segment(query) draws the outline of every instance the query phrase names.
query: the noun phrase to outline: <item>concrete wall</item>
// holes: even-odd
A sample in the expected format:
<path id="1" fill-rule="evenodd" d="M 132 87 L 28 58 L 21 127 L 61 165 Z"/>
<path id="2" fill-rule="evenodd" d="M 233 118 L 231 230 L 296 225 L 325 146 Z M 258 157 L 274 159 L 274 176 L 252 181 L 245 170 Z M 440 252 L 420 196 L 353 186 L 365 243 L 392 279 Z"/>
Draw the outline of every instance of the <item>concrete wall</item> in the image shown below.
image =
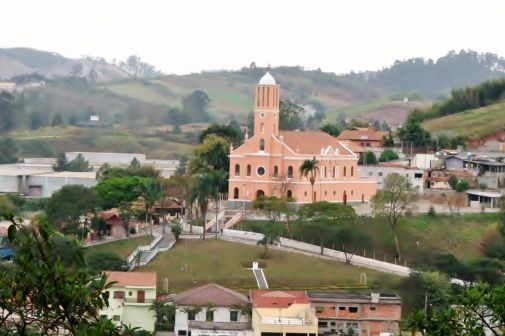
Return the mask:
<path id="1" fill-rule="evenodd" d="M 0 193 L 17 193 L 22 191 L 19 188 L 18 181 L 18 177 L 16 176 L 1 176 L 0 174 Z"/>
<path id="2" fill-rule="evenodd" d="M 185 306 L 176 306 L 176 313 L 174 331 L 176 336 L 180 330 L 189 330 L 188 323 L 188 314 L 184 310 Z M 231 307 L 215 307 L 213 318 L 213 322 L 230 322 L 230 315 Z M 195 316 L 195 321 L 206 321 L 206 308 L 202 306 L 202 311 Z M 238 322 L 248 322 L 248 318 L 239 312 Z"/>
<path id="3" fill-rule="evenodd" d="M 31 175 L 28 180 L 28 186 L 42 186 L 42 197 L 49 197 L 55 192 L 59 190 L 66 185 L 81 185 L 87 187 L 91 187 L 95 186 L 97 182 L 95 178 L 78 178 L 54 176 L 45 176 Z"/>
<path id="4" fill-rule="evenodd" d="M 418 191 L 422 192 L 424 189 L 424 177 L 423 179 L 424 171 L 421 169 L 407 169 L 400 167 L 392 167 L 377 165 L 369 165 L 365 166 L 360 166 L 360 171 L 363 178 L 375 179 L 377 182 L 377 188 L 382 190 L 384 183 L 385 177 L 392 173 L 396 173 L 403 176 L 407 176 L 412 184 Z"/>
<path id="5" fill-rule="evenodd" d="M 67 152 L 65 153 L 67 160 L 72 161 L 78 154 L 82 154 L 85 158 L 90 164 L 99 163 L 108 163 L 111 165 L 117 164 L 122 165 L 129 165 L 135 157 L 141 164 L 145 163 L 146 158 L 145 154 L 131 153 L 113 153 L 91 152 Z"/>

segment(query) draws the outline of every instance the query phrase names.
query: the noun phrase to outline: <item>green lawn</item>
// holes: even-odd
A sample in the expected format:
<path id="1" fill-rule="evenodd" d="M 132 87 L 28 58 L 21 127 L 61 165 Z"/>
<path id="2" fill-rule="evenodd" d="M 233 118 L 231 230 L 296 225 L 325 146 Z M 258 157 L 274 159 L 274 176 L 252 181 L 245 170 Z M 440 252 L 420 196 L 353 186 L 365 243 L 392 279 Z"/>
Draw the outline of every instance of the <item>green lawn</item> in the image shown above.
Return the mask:
<path id="1" fill-rule="evenodd" d="M 93 252 L 114 253 L 118 254 L 120 256 L 125 258 L 130 255 L 137 246 L 141 245 L 145 245 L 149 244 L 150 240 L 148 236 L 140 236 L 142 237 L 137 237 L 129 239 L 125 239 L 111 242 L 86 248 L 87 253 Z"/>
<path id="2" fill-rule="evenodd" d="M 322 288 L 327 289 L 348 288 L 360 288 L 359 280 L 361 273 L 366 272 L 369 287 L 391 289 L 396 285 L 400 278 L 389 274 L 347 265 L 343 263 L 324 260 L 295 253 L 271 250 L 269 259 L 260 259 L 264 247 L 246 245 L 218 240 L 211 238 L 206 240 L 183 240 L 178 242 L 172 250 L 160 254 L 149 264 L 139 269 L 141 271 L 156 271 L 158 278 L 158 289 L 163 290 L 164 278 L 168 279 L 170 292 L 183 290 L 210 282 L 215 282 L 228 287 L 244 291 L 250 288 L 256 288 L 256 284 L 253 274 L 246 266 L 253 261 L 264 261 L 267 266 L 265 272 L 270 288 Z M 188 267 L 184 272 L 186 261 Z"/>
<path id="3" fill-rule="evenodd" d="M 452 218 L 448 215 L 438 215 L 434 218 L 424 214 L 403 219 L 398 228 L 398 234 L 403 255 L 408 265 L 421 256 L 424 251 L 437 249 L 446 251 L 462 259 L 478 257 L 483 255 L 481 248 L 481 242 L 487 232 L 495 228 L 498 221 L 497 214 L 470 214 L 460 215 Z M 335 224 L 345 227 L 353 226 L 368 234 L 371 239 L 371 247 L 365 252 L 367 257 L 371 257 L 375 254 L 376 258 L 393 262 L 395 253 L 393 237 L 391 230 L 386 222 L 380 219 L 368 217 L 359 217 L 355 223 L 341 222 Z M 265 221 L 254 221 L 248 220 L 245 229 L 260 232 L 263 226 L 269 223 Z M 318 244 L 318 242 L 311 239 L 294 225 L 294 238 L 308 242 Z M 286 230 L 284 236 L 289 236 Z"/>

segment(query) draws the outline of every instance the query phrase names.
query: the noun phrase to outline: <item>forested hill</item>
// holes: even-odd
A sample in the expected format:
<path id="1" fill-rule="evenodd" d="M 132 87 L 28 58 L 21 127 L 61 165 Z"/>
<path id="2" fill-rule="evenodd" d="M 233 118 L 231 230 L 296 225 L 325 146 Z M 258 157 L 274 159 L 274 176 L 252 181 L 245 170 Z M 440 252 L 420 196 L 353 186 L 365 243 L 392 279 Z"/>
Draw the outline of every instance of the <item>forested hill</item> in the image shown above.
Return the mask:
<path id="1" fill-rule="evenodd" d="M 447 55 L 436 60 L 420 58 L 414 58 L 401 61 L 397 61 L 391 66 L 380 71 L 363 73 L 358 75 L 369 79 L 370 82 L 378 86 L 394 91 L 399 91 L 416 92 L 425 98 L 430 99 L 436 99 L 440 96 L 447 96 L 452 89 L 471 85 L 475 85 L 486 80 L 500 77 L 505 75 L 505 58 L 489 53 L 479 53 L 469 50 L 467 51 L 463 50 L 458 53 L 451 51 Z"/>

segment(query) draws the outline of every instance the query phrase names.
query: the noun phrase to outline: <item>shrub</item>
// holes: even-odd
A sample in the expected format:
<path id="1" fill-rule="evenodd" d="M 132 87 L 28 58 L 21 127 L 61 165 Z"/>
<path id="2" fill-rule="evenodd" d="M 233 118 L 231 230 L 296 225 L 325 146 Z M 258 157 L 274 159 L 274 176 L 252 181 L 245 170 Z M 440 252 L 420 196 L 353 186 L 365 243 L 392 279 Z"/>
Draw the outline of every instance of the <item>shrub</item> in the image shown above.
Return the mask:
<path id="1" fill-rule="evenodd" d="M 431 217 L 436 217 L 437 213 L 436 215 L 436 211 L 433 205 L 431 205 L 428 210 L 427 214 Z"/>
<path id="2" fill-rule="evenodd" d="M 387 149 L 383 151 L 380 156 L 379 159 L 380 162 L 386 162 L 394 160 L 399 159 L 399 158 L 398 154 L 394 151 L 390 149 Z"/>

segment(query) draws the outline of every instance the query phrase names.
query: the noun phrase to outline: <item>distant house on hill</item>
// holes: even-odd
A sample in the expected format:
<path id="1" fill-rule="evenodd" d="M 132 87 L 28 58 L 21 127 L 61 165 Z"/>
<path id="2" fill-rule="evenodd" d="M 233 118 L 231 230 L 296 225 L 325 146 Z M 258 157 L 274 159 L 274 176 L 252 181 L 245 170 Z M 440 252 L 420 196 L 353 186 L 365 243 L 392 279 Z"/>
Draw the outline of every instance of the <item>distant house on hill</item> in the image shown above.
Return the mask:
<path id="1" fill-rule="evenodd" d="M 388 136 L 388 132 L 380 131 L 373 128 L 355 127 L 350 129 L 344 130 L 337 138 L 338 140 L 343 141 L 348 141 L 362 147 L 373 147 L 377 148 L 383 146 L 383 139 Z"/>

